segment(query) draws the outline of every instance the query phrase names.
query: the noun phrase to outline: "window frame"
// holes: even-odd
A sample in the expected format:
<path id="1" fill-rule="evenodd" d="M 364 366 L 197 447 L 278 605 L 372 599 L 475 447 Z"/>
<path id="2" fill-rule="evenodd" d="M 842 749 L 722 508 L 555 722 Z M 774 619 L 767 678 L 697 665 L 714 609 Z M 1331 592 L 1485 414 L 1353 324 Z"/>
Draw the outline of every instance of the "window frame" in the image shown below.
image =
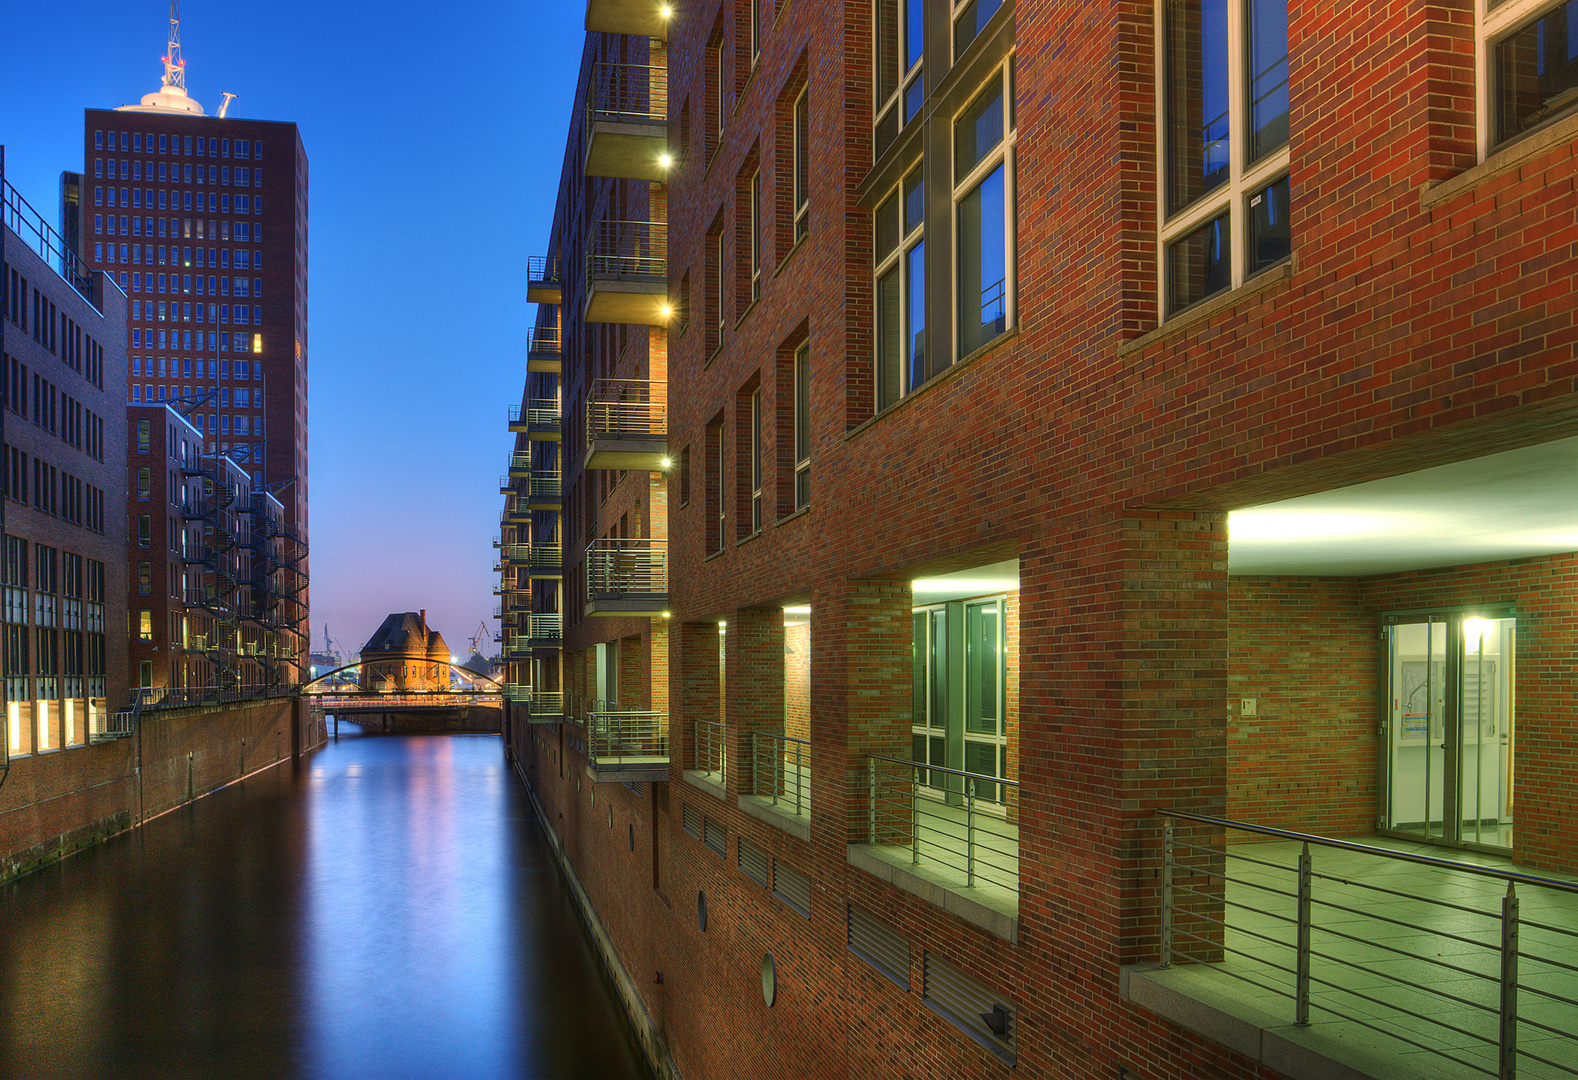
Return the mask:
<path id="1" fill-rule="evenodd" d="M 1171 126 L 1168 92 L 1170 79 L 1168 25 L 1169 4 L 1164 0 L 1154 6 L 1155 94 L 1157 182 L 1156 187 L 1158 320 L 1161 324 L 1211 298 L 1230 294 L 1252 278 L 1281 265 L 1281 261 L 1250 272 L 1248 242 L 1249 200 L 1290 174 L 1291 137 L 1257 161 L 1249 163 L 1251 76 L 1246 8 L 1253 0 L 1227 0 L 1228 166 L 1228 178 L 1216 188 L 1174 211 L 1169 209 L 1171 156 L 1168 143 Z M 1176 308 L 1171 306 L 1170 258 L 1173 247 L 1226 212 L 1228 216 L 1229 246 L 1229 285 Z"/>
<path id="2" fill-rule="evenodd" d="M 911 305 L 913 286 L 911 279 L 911 255 L 925 243 L 926 215 L 924 208 L 924 193 L 926 160 L 923 156 L 902 176 L 887 196 L 878 203 L 874 218 L 879 218 L 890 200 L 894 203 L 898 217 L 898 239 L 892 250 L 875 259 L 873 276 L 878 342 L 873 358 L 876 367 L 874 385 L 876 412 L 881 412 L 897 404 L 925 382 L 925 378 L 912 385 L 910 378 L 912 338 L 911 331 Z M 898 364 L 898 387 L 892 400 L 884 400 L 881 340 L 881 282 L 888 273 L 897 271 L 899 277 L 898 300 L 899 309 L 898 330 L 899 351 Z M 905 226 L 905 190 L 910 178 L 916 176 L 922 186 L 922 210 L 914 227 L 907 230 Z M 921 281 L 922 307 L 925 308 L 925 282 Z M 925 258 L 922 250 L 921 269 L 925 273 Z"/>
<path id="3" fill-rule="evenodd" d="M 759 166 L 752 173 L 748 182 L 749 200 L 749 217 L 748 228 L 750 289 L 749 294 L 751 303 L 755 303 L 761 295 L 762 264 L 761 254 L 762 226 L 761 173 Z"/>
<path id="4" fill-rule="evenodd" d="M 1496 84 L 1494 54 L 1497 45 L 1520 30 L 1562 6 L 1565 0 L 1507 0 L 1495 6 L 1492 0 L 1475 0 L 1475 57 L 1476 141 L 1479 161 L 1484 161 L 1500 150 L 1562 118 L 1578 114 L 1578 105 L 1569 105 L 1556 114 L 1528 128 L 1498 141 L 1496 130 L 1499 88 Z"/>
<path id="5" fill-rule="evenodd" d="M 964 106 L 950 120 L 948 137 L 949 143 L 950 199 L 952 255 L 950 270 L 951 322 L 951 344 L 953 363 L 969 355 L 963 348 L 963 338 L 961 262 L 964 250 L 961 233 L 961 203 L 978 189 L 997 168 L 1003 169 L 1003 204 L 1004 270 L 1003 293 L 1004 329 L 976 347 L 984 348 L 1017 325 L 1017 111 L 1014 105 L 1014 53 L 1012 49 L 1002 65 L 970 95 Z M 1002 132 L 998 143 L 987 152 L 961 177 L 956 176 L 958 123 L 995 81 L 1001 95 Z"/>
<path id="6" fill-rule="evenodd" d="M 809 158 L 810 154 L 808 85 L 801 89 L 792 106 L 791 112 L 792 136 L 793 218 L 792 243 L 798 243 L 807 235 L 809 228 Z"/>
<path id="7" fill-rule="evenodd" d="M 763 487 L 762 432 L 762 392 L 759 384 L 753 391 L 749 400 L 750 444 L 751 529 L 750 536 L 760 533 L 763 525 L 762 504 Z"/>
<path id="8" fill-rule="evenodd" d="M 809 342 L 804 342 L 795 349 L 793 359 L 793 380 L 794 510 L 798 512 L 808 507 L 810 499 L 810 399 Z"/>
<path id="9" fill-rule="evenodd" d="M 920 13 L 919 31 L 909 26 L 909 16 L 913 0 L 875 0 L 873 24 L 873 106 L 873 133 L 880 132 L 884 121 L 891 112 L 895 114 L 894 136 L 887 144 L 892 145 L 911 122 L 921 119 L 924 108 L 917 110 L 916 116 L 907 121 L 904 115 L 904 103 L 918 80 L 924 85 L 926 52 L 926 16 L 927 0 L 921 0 L 916 5 Z M 882 8 L 885 3 L 893 3 L 895 11 L 894 25 L 897 42 L 895 54 L 899 67 L 894 74 L 895 90 L 887 97 L 881 97 L 881 48 L 880 41 Z M 910 50 L 912 32 L 918 32 L 921 40 L 914 63 L 904 67 L 905 56 Z M 882 146 L 876 152 L 879 158 L 888 146 Z M 926 94 L 922 84 L 921 93 Z"/>

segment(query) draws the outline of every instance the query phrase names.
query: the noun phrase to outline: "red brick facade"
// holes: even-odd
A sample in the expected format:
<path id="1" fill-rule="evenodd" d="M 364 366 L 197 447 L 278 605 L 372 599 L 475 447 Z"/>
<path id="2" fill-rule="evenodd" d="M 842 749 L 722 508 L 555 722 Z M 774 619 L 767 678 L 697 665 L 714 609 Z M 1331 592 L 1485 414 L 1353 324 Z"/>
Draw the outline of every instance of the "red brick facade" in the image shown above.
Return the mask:
<path id="1" fill-rule="evenodd" d="M 1230 511 L 1578 434 L 1572 244 L 1578 239 L 1571 117 L 1476 164 L 1471 4 L 1289 6 L 1291 258 L 1165 320 L 1158 290 L 1157 10 L 1151 3 L 1101 9 L 1032 2 L 1009 7 L 947 71 L 946 49 L 929 49 L 920 130 L 875 150 L 871 4 L 767 4 L 759 61 L 731 64 L 752 7 L 729 1 L 676 19 L 667 44 L 671 145 L 683 154 L 665 189 L 669 289 L 689 304 L 667 332 L 668 449 L 689 475 L 668 474 L 670 780 L 633 789 L 589 780 L 573 728 L 514 728 L 512 749 L 671 1061 L 682 1076 L 1008 1076 L 1003 1058 L 941 1013 L 926 985 L 927 955 L 949 962 L 1014 1010 L 1014 1074 L 1041 1077 L 1263 1076 L 1263 1067 L 1123 999 L 1119 969 L 1157 958 L 1160 812 L 1179 808 L 1338 835 L 1367 834 L 1375 818 L 1375 620 L 1380 611 L 1515 600 L 1519 620 L 1519 858 L 1571 871 L 1572 556 L 1357 580 L 1230 578 Z M 1018 561 L 1006 619 L 1009 776 L 1018 780 L 1018 905 L 1006 923 L 864 869 L 851 846 L 868 835 L 867 756 L 911 757 L 915 579 Z M 1018 298 L 1003 334 L 963 356 L 954 349 L 952 122 L 1013 46 Z M 924 156 L 930 368 L 895 403 L 880 399 L 876 210 Z M 787 633 L 761 612 L 808 603 L 811 811 L 805 832 L 743 808 L 740 735 L 795 720 L 798 659 L 780 669 Z M 811 109 L 810 230 L 798 245 L 783 245 L 784 96 L 805 80 Z M 810 344 L 811 505 L 794 513 L 791 390 L 775 365 L 801 341 Z M 908 988 L 880 974 L 845 945 L 851 903 L 909 939 Z M 759 299 L 741 287 L 742 179 L 760 166 L 765 210 Z M 810 918 L 741 870 L 742 840 L 810 878 Z M 694 721 L 723 719 L 730 742 L 725 786 L 687 777 Z M 751 395 L 761 390 L 764 522 L 747 524 Z M 773 954 L 780 993 L 770 1008 L 759 990 L 761 957 Z M 582 187 L 576 119 L 561 193 Z M 727 661 L 719 673 L 714 625 L 727 622 Z M 566 360 L 566 431 L 579 374 Z M 594 34 L 587 55 L 628 47 Z M 575 230 L 558 224 L 554 243 L 575 251 Z M 729 85 L 714 86 L 721 48 Z"/>

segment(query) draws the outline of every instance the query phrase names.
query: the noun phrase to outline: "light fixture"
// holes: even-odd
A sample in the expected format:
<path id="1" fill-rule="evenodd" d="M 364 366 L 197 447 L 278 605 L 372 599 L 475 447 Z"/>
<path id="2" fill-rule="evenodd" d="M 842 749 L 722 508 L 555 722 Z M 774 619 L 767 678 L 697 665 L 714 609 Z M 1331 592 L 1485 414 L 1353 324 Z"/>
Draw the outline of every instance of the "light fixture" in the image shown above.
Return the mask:
<path id="1" fill-rule="evenodd" d="M 1477 617 L 1471 617 L 1463 620 L 1462 625 L 1466 648 L 1472 652 L 1478 652 L 1483 648 L 1486 637 L 1493 631 L 1493 623 L 1489 620 Z"/>
<path id="2" fill-rule="evenodd" d="M 660 15 L 664 20 L 671 18 L 673 14 L 673 10 L 671 6 L 665 4 L 660 7 Z"/>
<path id="3" fill-rule="evenodd" d="M 664 152 L 659 155 L 658 160 L 659 166 L 667 170 L 673 163 L 673 158 L 671 154 Z"/>

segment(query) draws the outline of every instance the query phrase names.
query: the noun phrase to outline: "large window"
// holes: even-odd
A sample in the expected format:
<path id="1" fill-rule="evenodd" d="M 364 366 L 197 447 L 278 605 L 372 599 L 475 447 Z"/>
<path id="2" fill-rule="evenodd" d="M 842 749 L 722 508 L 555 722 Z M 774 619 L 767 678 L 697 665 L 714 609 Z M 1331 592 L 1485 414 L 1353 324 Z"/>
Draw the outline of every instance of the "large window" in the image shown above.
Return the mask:
<path id="1" fill-rule="evenodd" d="M 1160 6 L 1162 147 L 1163 175 L 1160 187 L 1163 257 L 1159 264 L 1167 314 L 1240 284 L 1250 276 L 1287 258 L 1291 252 L 1288 178 L 1288 97 L 1287 0 L 1169 0 Z"/>
<path id="2" fill-rule="evenodd" d="M 1553 3 L 1549 0 L 1478 0 L 1479 24 L 1480 149 L 1482 158 L 1491 149 L 1578 107 L 1578 0 Z"/>
<path id="3" fill-rule="evenodd" d="M 809 223 L 809 197 L 808 193 L 810 144 L 809 135 L 808 93 L 802 91 L 795 101 L 793 109 L 793 167 L 794 243 L 799 241 L 807 234 Z"/>
<path id="4" fill-rule="evenodd" d="M 925 341 L 925 300 L 924 187 L 921 164 L 916 165 L 892 194 L 879 205 L 875 217 L 877 333 L 877 408 L 885 409 L 925 381 L 927 376 Z"/>
<path id="5" fill-rule="evenodd" d="M 877 0 L 875 35 L 875 104 L 877 111 L 875 138 L 875 152 L 878 157 L 893 143 L 902 127 L 918 116 L 925 97 L 924 80 L 922 71 L 925 41 L 925 0 Z"/>
<path id="6" fill-rule="evenodd" d="M 1003 333 L 1013 321 L 1015 228 L 1013 67 L 1010 62 L 975 98 L 954 123 L 954 197 L 957 227 L 957 356 L 964 357 Z"/>
<path id="7" fill-rule="evenodd" d="M 802 345 L 794 354 L 794 447 L 795 493 L 794 508 L 798 510 L 808 506 L 810 497 L 810 485 L 809 350 L 809 345 Z"/>

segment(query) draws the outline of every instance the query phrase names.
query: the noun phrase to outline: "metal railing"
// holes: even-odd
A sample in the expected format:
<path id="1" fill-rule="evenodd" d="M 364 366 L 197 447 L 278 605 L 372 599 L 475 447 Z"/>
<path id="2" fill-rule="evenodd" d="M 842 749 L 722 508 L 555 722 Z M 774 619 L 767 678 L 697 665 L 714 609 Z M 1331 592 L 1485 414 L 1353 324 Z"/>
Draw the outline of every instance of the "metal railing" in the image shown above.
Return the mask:
<path id="1" fill-rule="evenodd" d="M 501 513 L 501 521 L 507 521 L 513 519 L 528 519 L 531 512 L 528 501 L 524 497 L 517 495 L 505 496 L 504 508 Z"/>
<path id="2" fill-rule="evenodd" d="M 517 405 L 509 407 L 508 422 L 512 425 L 517 425 L 523 422 L 530 428 L 559 429 L 561 422 L 561 412 L 559 400 L 555 398 L 532 398 L 523 406 Z"/>
<path id="3" fill-rule="evenodd" d="M 908 848 L 910 864 L 933 863 L 961 875 L 963 886 L 992 885 L 1019 894 L 1018 782 L 988 775 L 924 765 L 912 761 L 878 755 L 867 755 L 865 828 L 861 843 Z"/>
<path id="4" fill-rule="evenodd" d="M 667 90 L 667 68 L 662 66 L 604 62 L 594 64 L 587 101 L 589 121 L 604 120 L 631 121 L 641 120 L 667 122 L 668 103 Z"/>
<path id="5" fill-rule="evenodd" d="M 528 282 L 556 285 L 561 282 L 561 276 L 559 270 L 559 262 L 557 256 L 528 256 Z"/>
<path id="6" fill-rule="evenodd" d="M 558 641 L 562 639 L 563 618 L 561 613 L 533 613 L 528 618 L 526 638 L 542 641 Z"/>
<path id="7" fill-rule="evenodd" d="M 810 808 L 810 775 L 811 745 L 809 740 L 762 732 L 751 732 L 751 795 L 769 799 L 773 806 L 781 807 L 797 816 L 808 813 Z"/>
<path id="8" fill-rule="evenodd" d="M 61 234 L 7 180 L 0 191 L 0 201 L 3 205 L 4 223 L 85 299 L 97 309 L 102 305 L 93 296 L 91 267 L 77 255 Z M 88 182 L 84 179 L 79 199 L 84 192 Z"/>
<path id="9" fill-rule="evenodd" d="M 651 764 L 653 758 L 666 758 L 668 754 L 667 712 L 655 710 L 622 710 L 615 702 L 598 701 L 588 714 L 588 751 L 594 767 L 625 764 L 632 758 L 642 758 L 641 764 Z"/>
<path id="10" fill-rule="evenodd" d="M 1331 1018 L 1362 1026 L 1486 1075 L 1512 1080 L 1521 1060 L 1555 1071 L 1539 1075 L 1578 1075 L 1578 884 L 1511 871 L 1173 810 L 1163 814 L 1161 865 L 1161 963 L 1190 962 L 1290 999 L 1292 1018 L 1300 1027 Z M 1352 866 L 1355 859 L 1407 864 L 1464 875 L 1462 886 L 1441 890 L 1442 880 L 1384 874 L 1368 882 Z M 1261 845 L 1226 845 L 1228 829 L 1299 843 L 1297 865 L 1274 861 Z M 1347 855 L 1338 873 L 1316 871 L 1312 848 Z M 1204 843 L 1192 843 L 1179 836 L 1178 821 L 1203 825 Z M 1480 905 L 1473 904 L 1471 878 L 1489 879 Z M 1529 1036 L 1535 1049 L 1519 1046 L 1520 1032 Z"/>
<path id="11" fill-rule="evenodd" d="M 205 704 L 224 703 L 292 696 L 297 693 L 297 687 L 285 684 L 256 683 L 252 684 L 238 684 L 224 688 L 213 686 L 185 687 L 143 687 L 134 692 L 141 694 L 140 705 L 143 710 L 181 707 Z M 251 655 L 238 652 L 238 656 Z"/>
<path id="12" fill-rule="evenodd" d="M 588 279 L 630 277 L 667 281 L 667 225 L 663 222 L 605 220 L 594 224 L 586 255 Z"/>
<path id="13" fill-rule="evenodd" d="M 530 684 L 506 683 L 502 685 L 502 693 L 504 698 L 512 703 L 528 704 L 532 701 L 533 689 Z"/>
<path id="14" fill-rule="evenodd" d="M 605 539 L 595 541 L 586 548 L 587 597 L 591 600 L 625 597 L 662 598 L 668 593 L 667 560 L 667 541 L 656 539 Z"/>
<path id="15" fill-rule="evenodd" d="M 561 352 L 562 342 L 560 327 L 555 326 L 535 326 L 528 329 L 527 336 L 527 353 L 549 353 L 557 355 Z"/>
<path id="16" fill-rule="evenodd" d="M 509 454 L 507 468 L 509 472 L 529 474 L 532 468 L 531 453 L 526 451 L 521 451 Z"/>
<path id="17" fill-rule="evenodd" d="M 599 439 L 636 438 L 645 439 L 666 437 L 666 383 L 642 380 L 599 379 L 593 382 L 588 395 L 586 432 L 588 448 Z"/>
<path id="18" fill-rule="evenodd" d="M 529 498 L 540 500 L 556 500 L 562 498 L 562 477 L 558 469 L 551 470 L 534 471 L 531 475 L 529 481 Z"/>
<path id="19" fill-rule="evenodd" d="M 537 715 L 564 715 L 564 695 L 562 691 L 535 691 L 530 695 L 529 713 Z"/>
<path id="20" fill-rule="evenodd" d="M 726 727 L 722 722 L 694 721 L 691 725 L 692 756 L 691 763 L 692 770 L 715 778 L 720 785 L 725 782 L 727 763 Z"/>

